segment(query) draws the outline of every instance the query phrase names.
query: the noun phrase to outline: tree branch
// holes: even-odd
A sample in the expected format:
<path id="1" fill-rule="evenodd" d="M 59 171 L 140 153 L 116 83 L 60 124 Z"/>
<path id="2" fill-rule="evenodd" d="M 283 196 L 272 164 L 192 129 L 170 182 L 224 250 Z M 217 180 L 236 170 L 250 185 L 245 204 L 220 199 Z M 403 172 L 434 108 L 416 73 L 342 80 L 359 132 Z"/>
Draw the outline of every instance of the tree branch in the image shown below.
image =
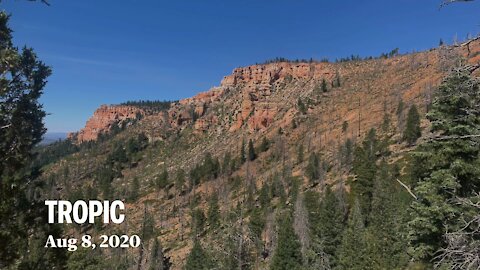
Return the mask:
<path id="1" fill-rule="evenodd" d="M 50 6 L 49 2 L 46 0 L 40 0 L 40 2 L 48 6 Z M 38 0 L 26 0 L 31 2 L 35 2 Z"/>
<path id="2" fill-rule="evenodd" d="M 456 136 L 441 136 L 430 138 L 429 140 L 435 141 L 435 140 L 439 141 L 444 140 L 457 139 L 461 139 L 476 138 L 480 137 L 480 134 L 476 134 L 472 135 Z"/>
<path id="3" fill-rule="evenodd" d="M 454 3 L 463 2 L 472 2 L 476 0 L 444 0 L 440 6 L 440 8 L 444 8 L 443 7 Z"/>
<path id="4" fill-rule="evenodd" d="M 413 198 L 415 198 L 416 201 L 418 199 L 416 195 L 412 192 L 410 187 L 409 187 L 398 179 L 395 180 L 399 183 L 401 184 L 399 185 L 402 185 Z"/>

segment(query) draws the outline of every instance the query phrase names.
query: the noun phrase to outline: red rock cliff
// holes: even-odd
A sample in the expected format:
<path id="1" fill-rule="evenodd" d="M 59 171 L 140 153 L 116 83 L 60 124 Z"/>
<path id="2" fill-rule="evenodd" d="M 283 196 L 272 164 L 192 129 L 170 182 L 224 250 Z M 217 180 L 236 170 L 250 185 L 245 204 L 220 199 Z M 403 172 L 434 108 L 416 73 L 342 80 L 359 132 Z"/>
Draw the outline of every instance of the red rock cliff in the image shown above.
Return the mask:
<path id="1" fill-rule="evenodd" d="M 140 116 L 144 115 L 145 113 L 142 109 L 132 106 L 128 106 L 118 105 L 114 106 L 102 105 L 96 110 L 91 118 L 87 122 L 84 128 L 75 133 L 71 133 L 67 136 L 70 138 L 76 138 L 77 142 L 82 142 L 87 141 L 96 140 L 101 133 L 108 133 L 114 125 L 117 125 L 128 119 L 136 119 Z"/>

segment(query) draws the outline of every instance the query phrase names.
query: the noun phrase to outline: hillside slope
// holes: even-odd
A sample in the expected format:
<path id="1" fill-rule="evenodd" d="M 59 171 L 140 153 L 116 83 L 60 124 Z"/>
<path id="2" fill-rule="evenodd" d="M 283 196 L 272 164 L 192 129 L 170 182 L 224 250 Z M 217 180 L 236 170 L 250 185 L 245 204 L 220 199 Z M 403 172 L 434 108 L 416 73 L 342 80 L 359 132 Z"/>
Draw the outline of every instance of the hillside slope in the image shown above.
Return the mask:
<path id="1" fill-rule="evenodd" d="M 236 211 L 249 203 L 260 204 L 259 192 L 266 182 L 272 185 L 279 176 L 287 197 L 286 201 L 273 197 L 270 202 L 274 209 L 280 209 L 282 204 L 292 204 L 293 189 L 323 191 L 326 185 L 339 189 L 345 186 L 347 191 L 355 177 L 350 166 L 343 161 L 343 150 L 347 140 L 359 144 L 372 127 L 391 141 L 389 163 L 401 160 L 412 147 L 402 142 L 401 135 L 405 125 L 408 108 L 415 104 L 422 115 L 426 113 L 436 88 L 450 69 L 466 61 L 473 65 L 480 61 L 480 40 L 464 46 L 442 47 L 428 51 L 397 56 L 390 58 L 333 63 L 315 62 L 307 63 L 279 62 L 238 68 L 224 78 L 219 86 L 190 98 L 180 100 L 161 110 L 148 111 L 134 106 L 102 106 L 81 132 L 69 136 L 78 148 L 44 166 L 44 178 L 51 189 L 49 198 L 113 198 L 127 201 L 127 220 L 121 226 L 70 228 L 71 232 L 88 231 L 94 234 L 106 232 L 138 233 L 144 235 L 145 249 L 151 249 L 153 237 L 157 236 L 166 253 L 171 259 L 174 269 L 181 269 L 197 235 L 212 251 L 218 246 L 217 237 L 230 228 L 241 226 L 251 219 L 251 214 Z M 192 209 L 200 209 L 207 213 L 213 193 L 218 197 L 222 225 L 218 228 L 201 230 L 192 221 Z M 262 250 L 273 250 L 276 243 L 275 217 L 279 212 L 273 209 L 266 218 L 266 224 L 261 233 Z M 318 182 L 309 181 L 307 175 L 310 153 L 319 153 L 321 163 L 325 165 L 325 176 Z M 150 252 L 140 255 L 131 250 L 127 253 L 113 254 L 109 256 L 123 256 L 142 264 L 142 269 L 148 269 Z M 270 262 L 271 256 L 254 253 L 253 268 L 264 269 Z M 249 140 L 255 147 L 255 156 L 248 157 Z M 145 223 L 152 225 L 151 234 L 145 234 Z M 422 121 L 423 130 L 428 129 L 428 122 Z M 246 161 L 242 160 L 242 147 L 246 153 Z M 398 192 L 405 192 L 399 185 Z"/>

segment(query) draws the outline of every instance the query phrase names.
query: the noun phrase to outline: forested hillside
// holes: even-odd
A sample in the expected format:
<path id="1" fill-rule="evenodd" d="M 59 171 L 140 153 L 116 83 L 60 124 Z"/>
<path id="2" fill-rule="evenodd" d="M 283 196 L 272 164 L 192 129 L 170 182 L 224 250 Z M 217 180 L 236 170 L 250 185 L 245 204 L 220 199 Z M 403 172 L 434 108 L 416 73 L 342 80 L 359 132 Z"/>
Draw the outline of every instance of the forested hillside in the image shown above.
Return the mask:
<path id="1" fill-rule="evenodd" d="M 323 269 L 428 269 L 432 264 L 451 265 L 466 261 L 459 269 L 478 267 L 478 254 L 457 254 L 454 249 L 475 249 L 476 234 L 470 234 L 478 222 L 479 162 L 478 148 L 479 112 L 478 68 L 480 43 L 477 39 L 460 45 L 450 46 L 443 45 L 430 51 L 400 55 L 396 52 L 369 59 L 352 58 L 334 63 L 277 60 L 238 69 L 223 79 L 221 85 L 194 97 L 174 102 L 132 102 L 99 109 L 82 132 L 90 134 L 90 138 L 80 140 L 72 133 L 71 139 L 43 148 L 37 159 L 41 165 L 47 198 L 88 199 L 121 199 L 127 202 L 127 221 L 120 226 L 66 227 L 66 232 L 100 234 L 108 232 L 138 233 L 144 242 L 141 250 L 106 252 L 95 257 L 78 251 L 69 257 L 69 269 L 90 262 L 96 265 L 115 265 L 115 269 Z M 131 106 L 139 109 L 130 117 L 122 112 L 132 111 Z M 99 124 L 104 132 L 96 134 Z M 113 117 L 119 111 L 123 116 Z"/>

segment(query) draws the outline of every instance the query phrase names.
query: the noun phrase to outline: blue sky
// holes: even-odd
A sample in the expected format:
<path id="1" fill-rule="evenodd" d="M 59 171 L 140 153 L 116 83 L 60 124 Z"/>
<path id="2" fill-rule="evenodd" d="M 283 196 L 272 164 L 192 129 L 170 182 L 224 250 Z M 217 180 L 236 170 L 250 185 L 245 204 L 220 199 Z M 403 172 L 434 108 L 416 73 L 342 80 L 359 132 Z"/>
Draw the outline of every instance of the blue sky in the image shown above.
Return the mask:
<path id="1" fill-rule="evenodd" d="M 34 48 L 41 59 L 54 68 L 42 100 L 45 110 L 50 113 L 45 122 L 50 132 L 79 130 L 91 114 L 100 104 L 113 104 L 128 100 L 149 99 L 178 99 L 191 96 L 219 84 L 223 76 L 229 74 L 233 68 L 259 62 L 279 56 L 289 58 L 335 58 L 357 54 L 362 56 L 377 55 L 397 47 L 403 52 L 428 49 L 437 45 L 440 38 L 450 43 L 455 35 L 462 40 L 468 33 L 475 34 L 480 33 L 480 1 L 453 5 L 439 10 L 440 0 L 347 0 L 343 1 L 303 0 L 192 0 L 188 1 L 130 0 L 115 1 L 111 0 L 50 0 L 51 6 L 19 0 L 2 0 L 0 7 L 12 14 L 11 25 L 14 31 L 14 43 L 19 46 L 27 45 Z"/>

